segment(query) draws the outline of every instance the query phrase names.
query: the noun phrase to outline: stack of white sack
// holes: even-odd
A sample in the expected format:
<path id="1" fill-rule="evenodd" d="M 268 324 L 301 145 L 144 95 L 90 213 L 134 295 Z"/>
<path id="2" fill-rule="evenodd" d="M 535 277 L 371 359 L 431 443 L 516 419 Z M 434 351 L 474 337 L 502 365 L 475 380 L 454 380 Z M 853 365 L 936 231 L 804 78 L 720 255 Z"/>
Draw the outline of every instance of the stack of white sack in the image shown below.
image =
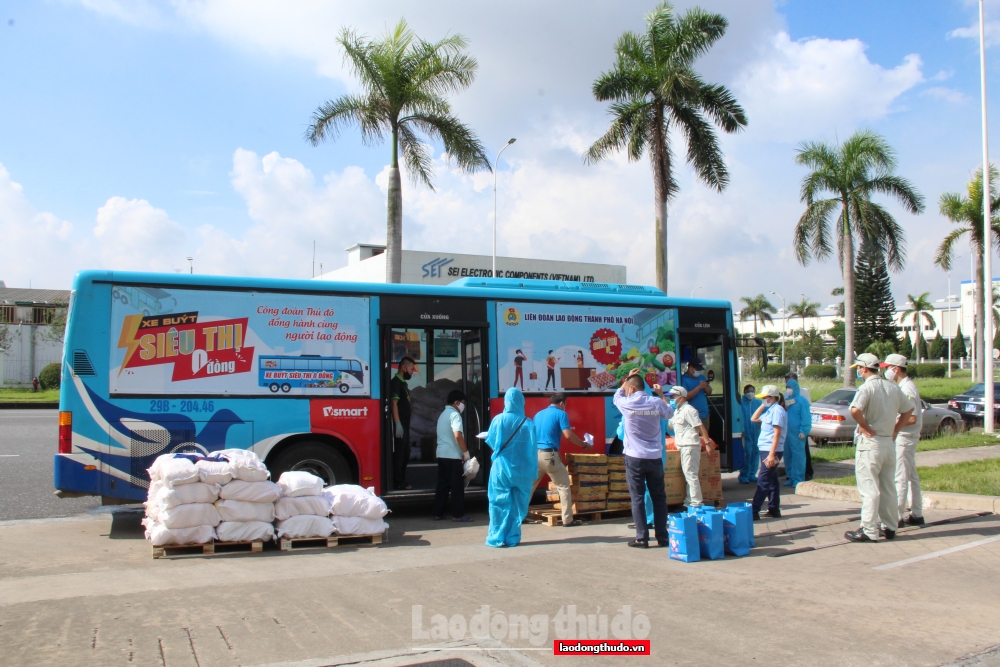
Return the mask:
<path id="1" fill-rule="evenodd" d="M 336 532 L 341 535 L 374 535 L 384 533 L 389 525 L 382 519 L 388 512 L 385 502 L 375 494 L 373 487 L 366 488 L 355 485 L 337 485 L 325 488 L 323 493 L 329 498 L 331 509 L 331 518 Z"/>
<path id="2" fill-rule="evenodd" d="M 151 479 L 143 524 L 146 528 L 146 538 L 155 546 L 211 543 L 216 537 L 215 527 L 220 524 L 220 516 L 215 504 L 220 492 L 219 477 L 209 474 L 203 475 L 203 470 L 193 463 L 190 456 L 167 454 L 158 457 L 148 471 Z"/>
<path id="3" fill-rule="evenodd" d="M 334 525 L 329 516 L 331 509 L 331 500 L 323 493 L 323 479 L 304 471 L 290 471 L 282 473 L 277 483 L 282 496 L 275 504 L 275 526 L 278 538 L 328 538 L 334 531 Z"/>
<path id="4" fill-rule="evenodd" d="M 215 507 L 221 519 L 216 529 L 217 537 L 220 541 L 229 542 L 266 541 L 274 538 L 274 503 L 280 496 L 279 487 L 268 479 L 270 475 L 266 467 L 251 450 L 228 449 L 212 453 L 206 463 L 213 462 L 226 464 L 233 479 L 222 485 Z"/>

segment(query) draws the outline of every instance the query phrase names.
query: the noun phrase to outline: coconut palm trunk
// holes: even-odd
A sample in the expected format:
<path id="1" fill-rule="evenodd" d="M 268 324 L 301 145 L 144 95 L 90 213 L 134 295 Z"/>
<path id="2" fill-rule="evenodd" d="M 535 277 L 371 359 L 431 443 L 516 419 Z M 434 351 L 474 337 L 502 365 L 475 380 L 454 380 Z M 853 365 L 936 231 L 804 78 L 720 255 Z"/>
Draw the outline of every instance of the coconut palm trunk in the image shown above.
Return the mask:
<path id="1" fill-rule="evenodd" d="M 985 280 L 981 250 L 975 253 L 975 268 L 976 278 L 974 300 L 975 333 L 976 375 L 977 380 L 981 382 L 985 377 L 985 355 L 986 351 L 985 340 L 985 319 L 983 315 L 983 311 L 985 288 Z"/>
<path id="2" fill-rule="evenodd" d="M 387 220 L 386 275 L 386 283 L 401 283 L 402 235 L 402 200 L 400 171 L 398 163 L 398 130 L 395 126 L 392 131 L 392 155 L 388 181 Z"/>
<path id="3" fill-rule="evenodd" d="M 669 154 L 666 147 L 663 125 L 662 105 L 658 105 L 655 114 L 656 121 L 653 133 L 654 139 L 651 153 L 654 173 L 655 221 L 655 264 L 656 286 L 666 294 L 668 289 L 668 239 L 667 235 L 668 195 Z"/>
<path id="4" fill-rule="evenodd" d="M 855 374 L 849 371 L 849 366 L 853 363 L 854 355 L 854 295 L 855 291 L 854 278 L 854 257 L 853 238 L 848 219 L 848 204 L 845 198 L 843 214 L 843 239 L 842 243 L 844 292 L 845 320 L 845 340 L 843 378 L 845 387 L 851 387 L 855 385 Z"/>

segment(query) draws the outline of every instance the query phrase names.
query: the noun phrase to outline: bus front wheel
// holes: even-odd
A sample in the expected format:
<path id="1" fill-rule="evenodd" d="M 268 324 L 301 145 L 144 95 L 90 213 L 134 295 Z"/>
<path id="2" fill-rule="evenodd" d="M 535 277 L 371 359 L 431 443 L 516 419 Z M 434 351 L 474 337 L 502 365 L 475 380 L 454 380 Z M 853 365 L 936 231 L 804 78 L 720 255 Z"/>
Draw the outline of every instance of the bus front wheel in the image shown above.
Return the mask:
<path id="1" fill-rule="evenodd" d="M 343 393 L 348 393 L 350 389 L 349 385 L 345 384 L 341 384 L 340 387 L 340 392 Z"/>
<path id="2" fill-rule="evenodd" d="M 341 453 L 332 447 L 318 442 L 303 442 L 292 446 L 278 456 L 271 467 L 272 478 L 277 479 L 283 471 L 305 471 L 322 478 L 325 486 L 340 484 L 356 484 L 357 480 L 352 475 L 350 466 Z"/>

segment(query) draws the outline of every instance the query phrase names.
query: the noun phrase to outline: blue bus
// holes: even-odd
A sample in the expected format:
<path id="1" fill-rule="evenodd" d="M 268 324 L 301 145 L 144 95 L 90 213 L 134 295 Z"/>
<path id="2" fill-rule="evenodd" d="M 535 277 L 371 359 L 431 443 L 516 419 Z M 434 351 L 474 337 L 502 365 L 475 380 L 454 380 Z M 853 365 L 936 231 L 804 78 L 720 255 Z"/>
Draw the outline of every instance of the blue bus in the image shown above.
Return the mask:
<path id="1" fill-rule="evenodd" d="M 515 385 L 525 392 L 529 417 L 546 406 L 552 391 L 568 394 L 568 412 L 575 432 L 594 434 L 599 450 L 612 445 L 621 416 L 612 404 L 613 393 L 630 370 L 638 368 L 649 383 L 675 384 L 686 360 L 698 357 L 712 386 L 710 435 L 720 445 L 723 469 L 733 469 L 733 452 L 742 447 L 735 335 L 730 302 L 669 297 L 651 287 L 583 282 L 466 278 L 445 286 L 349 283 L 192 275 L 87 271 L 74 279 L 64 347 L 58 452 L 54 462 L 54 484 L 60 497 L 101 496 L 107 504 L 144 501 L 149 485 L 147 469 L 160 454 L 248 447 L 264 460 L 275 478 L 285 470 L 307 470 L 327 482 L 372 485 L 382 496 L 433 494 L 436 478 L 436 422 L 449 390 L 462 389 L 469 398 L 463 417 L 470 449 L 483 465 L 470 491 L 482 494 L 489 471 L 489 448 L 475 437 L 502 408 L 504 391 Z M 414 489 L 397 492 L 392 463 L 394 441 L 387 390 L 403 355 L 413 358 L 418 369 L 408 383 L 411 412 L 405 482 Z M 136 309 L 133 295 L 155 295 L 157 307 Z M 563 452 L 576 451 L 564 439 Z"/>
<path id="2" fill-rule="evenodd" d="M 267 386 L 272 393 L 282 392 L 287 393 L 294 388 L 325 388 L 336 389 L 342 393 L 348 393 L 352 385 L 364 385 L 364 374 L 362 364 L 359 360 L 339 357 L 303 356 L 262 356 L 258 358 L 260 386 Z"/>

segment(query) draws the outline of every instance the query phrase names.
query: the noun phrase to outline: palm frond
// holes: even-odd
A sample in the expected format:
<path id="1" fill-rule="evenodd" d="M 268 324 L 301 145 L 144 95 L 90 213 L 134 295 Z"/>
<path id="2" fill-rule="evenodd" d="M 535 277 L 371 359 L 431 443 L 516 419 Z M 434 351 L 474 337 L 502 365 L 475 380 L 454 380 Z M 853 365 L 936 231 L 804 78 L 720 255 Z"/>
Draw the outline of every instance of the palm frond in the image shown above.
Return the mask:
<path id="1" fill-rule="evenodd" d="M 433 174 L 432 161 L 428 147 L 415 134 L 408 124 L 401 124 L 398 129 L 399 144 L 408 176 L 414 184 L 422 183 L 433 191 L 434 189 L 432 181 Z"/>
<path id="2" fill-rule="evenodd" d="M 357 125 L 361 131 L 363 143 L 368 146 L 383 141 L 389 129 L 386 108 L 378 98 L 345 95 L 335 100 L 328 101 L 318 107 L 312 118 L 312 122 L 305 132 L 305 138 L 315 146 L 325 140 L 335 140 L 343 128 L 349 125 Z"/>
<path id="3" fill-rule="evenodd" d="M 830 237 L 831 225 L 831 217 L 840 204 L 839 199 L 825 199 L 811 202 L 797 224 L 794 233 L 793 246 L 796 258 L 803 266 L 807 265 L 813 256 L 820 260 L 824 260 L 831 255 L 833 250 Z"/>
<path id="4" fill-rule="evenodd" d="M 491 170 L 489 159 L 482 144 L 469 127 L 461 122 L 453 115 L 445 115 L 416 113 L 400 120 L 400 128 L 412 124 L 428 135 L 441 140 L 448 154 L 463 170 L 471 172 L 481 169 Z"/>

